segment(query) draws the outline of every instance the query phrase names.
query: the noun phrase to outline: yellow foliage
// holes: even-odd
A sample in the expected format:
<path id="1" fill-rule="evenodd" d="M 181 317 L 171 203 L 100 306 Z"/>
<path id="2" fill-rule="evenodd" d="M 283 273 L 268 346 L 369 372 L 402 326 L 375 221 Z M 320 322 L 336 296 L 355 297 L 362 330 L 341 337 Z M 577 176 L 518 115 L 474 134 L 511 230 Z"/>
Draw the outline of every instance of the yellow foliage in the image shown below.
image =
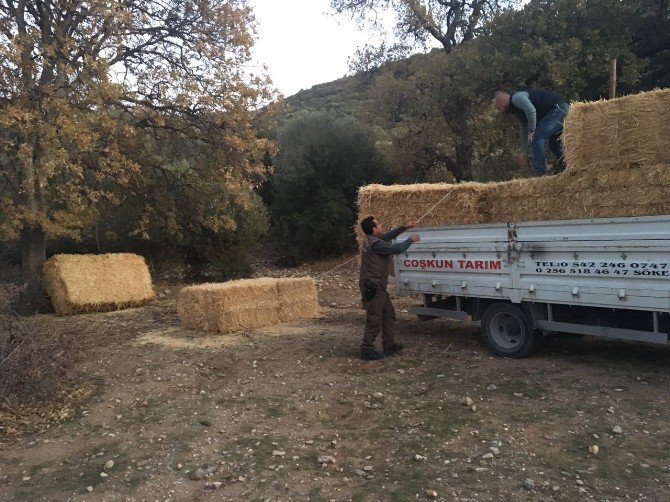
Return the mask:
<path id="1" fill-rule="evenodd" d="M 0 22 L 0 151 L 0 177 L 8 182 L 0 187 L 0 233 L 13 238 L 22 227 L 37 226 L 50 237 L 75 237 L 95 223 L 104 204 L 147 205 L 136 213 L 135 234 L 149 239 L 156 226 L 174 236 L 181 231 L 178 214 L 183 208 L 155 180 L 160 173 L 169 173 L 171 186 L 179 186 L 193 204 L 192 212 L 214 231 L 236 227 L 234 218 L 211 209 L 220 200 L 241 202 L 239 194 L 261 180 L 265 172 L 262 160 L 264 152 L 274 150 L 270 142 L 258 138 L 252 124 L 254 111 L 273 96 L 267 77 L 247 78 L 241 66 L 250 58 L 252 13 L 243 3 L 186 1 L 183 9 L 172 9 L 172 2 L 118 2 L 96 1 L 54 3 L 50 15 L 21 3 Z M 185 168 L 175 174 L 170 167 L 175 160 L 183 161 Z M 163 43 L 167 32 L 177 41 L 173 48 Z M 132 34 L 143 31 L 141 39 Z"/>

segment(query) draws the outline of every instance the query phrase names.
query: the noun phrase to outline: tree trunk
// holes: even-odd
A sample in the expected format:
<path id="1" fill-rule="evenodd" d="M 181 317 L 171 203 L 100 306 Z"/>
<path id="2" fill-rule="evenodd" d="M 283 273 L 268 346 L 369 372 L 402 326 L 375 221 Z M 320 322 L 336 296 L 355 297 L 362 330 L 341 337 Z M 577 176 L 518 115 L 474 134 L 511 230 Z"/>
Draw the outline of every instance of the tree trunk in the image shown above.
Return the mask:
<path id="1" fill-rule="evenodd" d="M 32 226 L 23 229 L 21 233 L 21 263 L 23 279 L 31 287 L 40 283 L 42 266 L 46 260 L 46 239 L 43 231 L 40 227 Z"/>
<path id="2" fill-rule="evenodd" d="M 46 260 L 46 237 L 41 227 L 34 226 L 24 228 L 21 232 L 21 260 L 22 276 L 24 281 L 27 285 L 27 289 L 26 293 L 17 306 L 19 313 L 24 314 L 34 313 L 38 312 L 42 313 L 49 312 L 51 308 L 49 300 L 46 296 L 41 284 L 42 268 Z"/>
<path id="3" fill-rule="evenodd" d="M 471 170 L 474 147 L 472 143 L 473 139 L 473 132 L 469 123 L 470 113 L 472 106 L 467 98 L 461 98 L 457 100 L 458 106 L 454 108 L 453 103 L 445 103 L 442 107 L 442 114 L 454 137 L 455 142 L 454 147 L 454 155 L 449 169 L 452 173 L 458 182 L 465 181 L 470 181 L 472 175 Z"/>
<path id="4" fill-rule="evenodd" d="M 472 163 L 473 149 L 472 144 L 469 142 L 459 142 L 455 149 L 455 157 L 456 161 L 455 163 L 456 169 L 453 173 L 457 181 L 470 181 L 472 176 L 471 169 Z"/>

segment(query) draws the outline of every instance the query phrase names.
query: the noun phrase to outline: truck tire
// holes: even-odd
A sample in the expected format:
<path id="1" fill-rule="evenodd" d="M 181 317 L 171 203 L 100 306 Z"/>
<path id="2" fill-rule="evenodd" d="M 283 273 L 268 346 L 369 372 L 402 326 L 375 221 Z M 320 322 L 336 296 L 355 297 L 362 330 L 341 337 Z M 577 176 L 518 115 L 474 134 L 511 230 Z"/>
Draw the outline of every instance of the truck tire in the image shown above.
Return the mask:
<path id="1" fill-rule="evenodd" d="M 511 303 L 498 302 L 487 307 L 481 321 L 485 341 L 492 352 L 499 356 L 513 358 L 522 358 L 528 356 L 537 346 L 540 339 L 539 333 L 532 328 L 532 323 L 524 311 L 518 306 Z"/>

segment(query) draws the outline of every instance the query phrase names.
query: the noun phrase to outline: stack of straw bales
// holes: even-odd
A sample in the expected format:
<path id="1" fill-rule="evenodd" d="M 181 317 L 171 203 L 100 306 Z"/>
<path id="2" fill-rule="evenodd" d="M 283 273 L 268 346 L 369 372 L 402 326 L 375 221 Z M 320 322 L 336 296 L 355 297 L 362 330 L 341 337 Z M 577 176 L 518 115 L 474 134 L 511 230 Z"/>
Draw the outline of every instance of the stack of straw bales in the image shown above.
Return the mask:
<path id="1" fill-rule="evenodd" d="M 557 176 L 527 179 L 518 179 L 502 183 L 424 184 L 387 186 L 371 185 L 359 189 L 359 214 L 361 218 L 373 213 L 388 228 L 420 218 L 439 201 L 439 205 L 420 222 L 420 226 L 455 225 L 462 224 L 670 214 L 670 127 L 665 126 L 670 115 L 670 89 L 639 94 L 613 100 L 573 104 L 564 125 L 564 142 L 568 169 Z"/>
<path id="2" fill-rule="evenodd" d="M 131 307 L 142 306 L 155 298 L 150 274 L 143 257 L 133 254 L 119 253 L 117 254 L 87 255 L 55 255 L 45 263 L 43 271 L 43 281 L 46 292 L 50 296 L 56 315 L 69 315 L 83 313 L 111 311 Z"/>
<path id="3" fill-rule="evenodd" d="M 300 278 L 269 278 L 247 279 L 226 282 L 185 287 L 180 292 L 178 302 L 178 315 L 184 328 L 205 331 L 231 332 L 247 329 L 252 329 L 317 316 L 319 311 L 315 281 L 309 277 Z"/>

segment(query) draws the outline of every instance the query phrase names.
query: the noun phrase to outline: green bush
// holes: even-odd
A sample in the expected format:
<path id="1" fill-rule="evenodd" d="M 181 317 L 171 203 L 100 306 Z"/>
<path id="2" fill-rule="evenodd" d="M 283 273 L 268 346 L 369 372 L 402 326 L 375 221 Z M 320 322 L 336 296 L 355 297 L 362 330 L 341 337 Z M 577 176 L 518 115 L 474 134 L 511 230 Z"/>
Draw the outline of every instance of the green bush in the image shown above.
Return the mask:
<path id="1" fill-rule="evenodd" d="M 204 265 L 212 265 L 218 272 L 223 280 L 248 276 L 252 272 L 251 261 L 251 253 L 265 235 L 268 229 L 268 215 L 265 206 L 259 196 L 253 193 L 248 193 L 248 204 L 231 206 L 230 215 L 235 221 L 234 229 L 217 232 L 204 229 L 191 235 L 189 239 L 183 243 L 186 261 L 196 276 Z"/>
<path id="2" fill-rule="evenodd" d="M 356 200 L 358 187 L 367 183 L 389 181 L 382 159 L 370 131 L 351 118 L 340 118 L 324 113 L 311 112 L 300 115 L 287 122 L 279 132 L 278 141 L 279 153 L 274 163 L 275 172 L 271 181 L 272 189 L 272 203 L 270 207 L 274 234 L 280 245 L 285 262 L 291 265 L 355 249 Z"/>

